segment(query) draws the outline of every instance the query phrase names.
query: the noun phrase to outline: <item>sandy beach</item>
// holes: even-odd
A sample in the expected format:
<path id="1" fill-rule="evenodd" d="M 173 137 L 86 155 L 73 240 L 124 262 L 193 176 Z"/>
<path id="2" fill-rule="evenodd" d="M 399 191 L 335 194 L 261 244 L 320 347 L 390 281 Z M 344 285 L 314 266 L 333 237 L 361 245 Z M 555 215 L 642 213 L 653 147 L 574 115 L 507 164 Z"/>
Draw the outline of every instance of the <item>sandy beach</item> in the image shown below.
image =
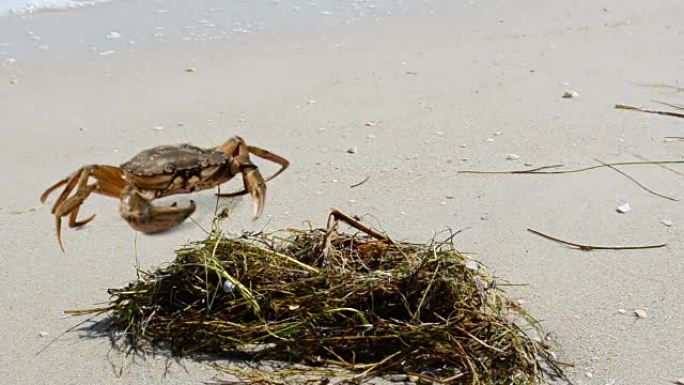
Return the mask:
<path id="1" fill-rule="evenodd" d="M 95 195 L 82 206 L 81 216 L 97 213 L 96 219 L 79 230 L 64 229 L 65 255 L 58 249 L 50 207 L 37 201 L 45 188 L 87 163 L 118 165 L 140 151 L 156 145 L 188 142 L 209 148 L 235 135 L 290 159 L 291 168 L 270 183 L 264 216 L 252 223 L 249 199 L 225 200 L 221 204 L 235 206 L 225 231 L 324 225 L 329 207 L 338 207 L 401 239 L 424 242 L 446 228 L 465 229 L 455 243 L 491 268 L 496 275 L 517 285 L 506 290 L 539 318 L 556 343 L 560 360 L 574 364 L 567 372 L 576 384 L 613 385 L 663 384 L 684 377 L 684 292 L 679 284 L 684 273 L 683 203 L 652 195 L 610 168 L 563 175 L 471 175 L 462 170 L 513 170 L 560 164 L 572 168 L 595 165 L 600 161 L 684 160 L 684 141 L 665 137 L 684 137 L 683 119 L 613 109 L 616 103 L 664 108 L 653 100 L 684 104 L 684 92 L 668 86 L 684 81 L 684 4 L 679 0 L 575 2 L 545 1 L 228 1 L 112 1 L 92 7 L 0 17 L 0 152 L 4 184 L 0 199 L 0 293 L 0 378 L 4 384 L 185 384 L 211 380 L 218 375 L 208 362 L 182 360 L 169 364 L 163 356 L 128 362 L 102 338 L 84 338 L 81 332 L 62 333 L 83 319 L 63 315 L 65 309 L 88 308 L 108 300 L 106 289 L 121 286 L 135 278 L 136 255 L 145 269 L 168 262 L 181 244 L 204 237 L 202 228 L 190 220 L 170 232 L 152 236 L 138 235 L 119 217 L 117 200 Z M 684 200 L 684 176 L 661 167 L 649 165 L 621 168 L 653 191 Z M 534 236 L 528 227 L 571 241 L 597 245 L 668 244 L 660 249 L 580 251 Z M 210 225 L 216 201 L 211 191 L 161 201 L 185 204 L 192 198 L 199 206 L 193 218 L 201 227 Z M 237 179 L 222 187 L 223 192 L 242 187 Z M 616 208 L 628 202 L 632 210 L 621 215 Z M 636 318 L 634 309 L 646 309 L 647 318 Z M 265 175 L 276 168 L 259 161 Z"/>

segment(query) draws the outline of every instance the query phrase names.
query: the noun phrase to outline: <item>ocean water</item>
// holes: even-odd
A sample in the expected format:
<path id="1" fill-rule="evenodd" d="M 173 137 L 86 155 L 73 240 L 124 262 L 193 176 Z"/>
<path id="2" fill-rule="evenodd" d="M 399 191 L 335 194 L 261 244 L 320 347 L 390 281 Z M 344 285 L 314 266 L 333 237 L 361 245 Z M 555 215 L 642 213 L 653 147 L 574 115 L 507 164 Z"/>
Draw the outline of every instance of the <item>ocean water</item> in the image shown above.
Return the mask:
<path id="1" fill-rule="evenodd" d="M 90 6 L 108 1 L 110 0 L 0 0 L 0 16 L 12 14 L 18 14 L 18 15 L 35 13 L 46 10 L 60 10 Z"/>

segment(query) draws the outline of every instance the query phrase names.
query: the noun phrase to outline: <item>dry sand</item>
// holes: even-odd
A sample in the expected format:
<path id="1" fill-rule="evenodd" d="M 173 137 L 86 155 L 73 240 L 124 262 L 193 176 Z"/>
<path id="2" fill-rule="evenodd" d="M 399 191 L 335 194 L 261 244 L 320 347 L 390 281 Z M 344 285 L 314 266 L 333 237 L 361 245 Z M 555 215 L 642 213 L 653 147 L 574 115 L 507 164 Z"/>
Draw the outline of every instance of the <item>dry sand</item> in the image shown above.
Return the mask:
<path id="1" fill-rule="evenodd" d="M 211 379 L 216 373 L 205 364 L 184 360 L 165 369 L 166 359 L 159 357 L 128 364 L 119 377 L 115 368 L 123 361 L 104 338 L 80 339 L 81 333 L 68 333 L 36 356 L 45 345 L 78 321 L 62 315 L 64 309 L 83 308 L 107 300 L 106 290 L 133 279 L 136 249 L 143 267 L 152 267 L 169 260 L 175 247 L 204 235 L 190 220 L 175 230 L 158 236 L 137 236 L 118 215 L 116 200 L 94 196 L 83 206 L 82 214 L 98 213 L 97 219 L 79 231 L 65 230 L 66 256 L 57 248 L 49 207 L 37 204 L 42 189 L 86 163 L 119 164 L 140 150 L 159 144 L 187 142 L 210 147 L 234 135 L 290 158 L 292 168 L 271 183 L 264 218 L 251 223 L 248 200 L 239 200 L 226 230 L 299 226 L 308 220 L 322 226 L 329 207 L 335 206 L 354 214 L 371 214 L 367 221 L 405 239 L 422 242 L 446 227 L 469 229 L 456 239 L 461 249 L 473 252 L 502 278 L 529 286 L 512 288 L 557 340 L 560 358 L 577 366 L 569 372 L 578 384 L 660 384 L 684 376 L 684 357 L 682 204 L 650 195 L 616 172 L 607 169 L 561 176 L 486 176 L 457 174 L 462 169 L 507 169 L 561 163 L 571 166 L 595 165 L 594 157 L 605 161 L 636 160 L 634 153 L 652 159 L 683 159 L 684 141 L 663 141 L 664 136 L 684 136 L 684 120 L 612 109 L 614 103 L 642 104 L 654 99 L 684 103 L 684 94 L 670 89 L 642 87 L 640 83 L 676 83 L 684 72 L 684 4 L 680 1 L 607 0 L 598 2 L 522 1 L 338 2 L 164 1 L 117 1 L 93 8 L 0 19 L 0 97 L 2 173 L 0 260 L 0 377 L 5 384 L 186 384 Z M 669 243 L 666 248 L 644 251 L 577 251 L 528 234 L 527 226 L 575 241 L 598 244 Z M 684 178 L 656 166 L 624 169 L 657 191 L 684 199 Z M 210 191 L 192 197 L 201 206 L 193 218 L 208 226 L 215 202 Z M 633 211 L 621 216 L 614 209 L 628 201 Z M 634 308 L 648 309 L 648 319 L 635 319 Z M 579 99 L 561 98 L 568 89 L 580 92 Z M 358 188 L 348 188 L 368 175 L 370 180 Z M 241 185 L 237 180 L 223 190 Z"/>

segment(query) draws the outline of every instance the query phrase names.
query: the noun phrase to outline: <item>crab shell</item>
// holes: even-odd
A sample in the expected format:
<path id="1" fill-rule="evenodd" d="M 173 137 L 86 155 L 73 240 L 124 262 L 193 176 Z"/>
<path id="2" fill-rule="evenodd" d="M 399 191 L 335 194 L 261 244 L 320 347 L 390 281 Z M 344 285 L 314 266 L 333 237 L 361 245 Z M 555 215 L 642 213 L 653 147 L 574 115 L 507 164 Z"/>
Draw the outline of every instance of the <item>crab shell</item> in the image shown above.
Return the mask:
<path id="1" fill-rule="evenodd" d="M 188 144 L 180 145 L 164 145 L 142 151 L 126 162 L 121 165 L 127 181 L 134 186 L 149 199 L 175 194 L 194 192 L 217 185 L 216 176 L 230 166 L 231 160 L 226 154 L 210 149 L 204 149 Z"/>

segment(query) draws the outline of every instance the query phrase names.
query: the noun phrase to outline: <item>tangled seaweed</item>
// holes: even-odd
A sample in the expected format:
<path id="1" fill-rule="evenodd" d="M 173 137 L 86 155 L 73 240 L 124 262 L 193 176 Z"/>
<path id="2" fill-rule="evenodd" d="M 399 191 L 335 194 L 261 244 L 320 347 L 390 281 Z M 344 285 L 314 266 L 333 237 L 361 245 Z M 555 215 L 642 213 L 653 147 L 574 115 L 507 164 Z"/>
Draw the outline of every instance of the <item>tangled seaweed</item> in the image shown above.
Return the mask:
<path id="1" fill-rule="evenodd" d="M 204 353 L 244 357 L 250 360 L 272 359 L 307 365 L 311 368 L 338 367 L 353 372 L 357 376 L 405 373 L 412 379 L 445 383 L 484 384 L 540 384 L 550 377 L 563 375 L 544 342 L 538 323 L 517 304 L 507 298 L 483 266 L 455 249 L 450 239 L 426 244 L 403 243 L 325 229 L 285 230 L 267 234 L 246 234 L 230 239 L 215 229 L 208 238 L 177 250 L 175 261 L 153 272 L 139 272 L 139 279 L 124 288 L 110 290 L 110 306 L 92 311 L 107 312 L 112 330 L 118 330 L 126 346 L 138 349 L 148 346 L 162 347 L 177 355 Z M 231 371 L 251 383 L 285 383 L 266 376 Z"/>

